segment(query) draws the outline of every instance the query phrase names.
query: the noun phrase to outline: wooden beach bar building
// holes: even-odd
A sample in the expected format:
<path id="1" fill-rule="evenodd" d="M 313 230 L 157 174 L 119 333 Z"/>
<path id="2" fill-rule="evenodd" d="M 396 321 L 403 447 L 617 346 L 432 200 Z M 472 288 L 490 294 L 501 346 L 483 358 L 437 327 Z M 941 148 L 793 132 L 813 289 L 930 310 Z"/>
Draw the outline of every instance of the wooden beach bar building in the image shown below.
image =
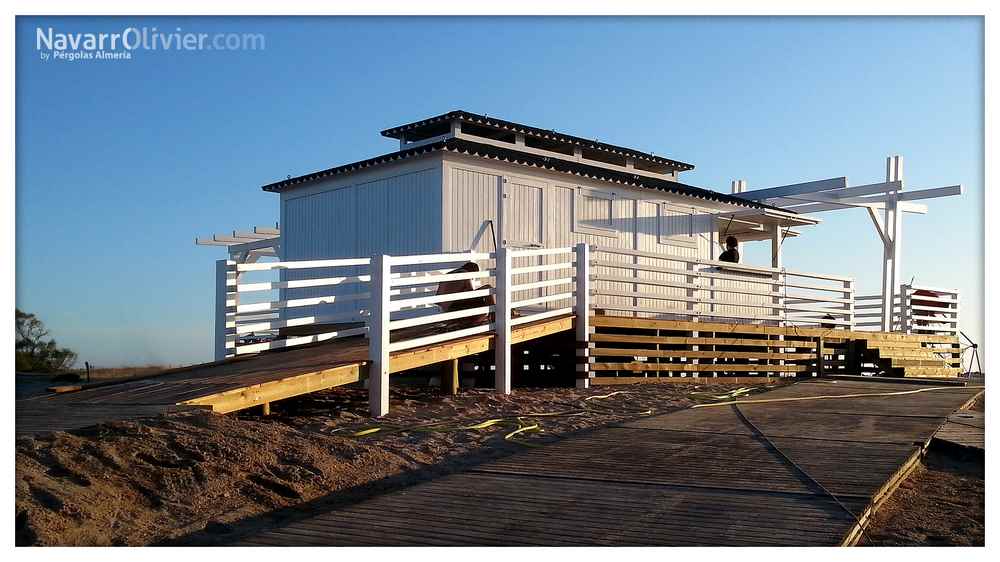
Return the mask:
<path id="1" fill-rule="evenodd" d="M 686 184 L 680 176 L 695 166 L 655 154 L 463 111 L 455 111 L 381 131 L 399 144 L 397 151 L 264 185 L 281 200 L 279 225 L 196 240 L 200 244 L 226 246 L 229 256 L 216 263 L 216 361 L 227 363 L 292 352 L 330 357 L 325 373 L 240 403 L 246 405 L 367 379 L 374 416 L 387 413 L 390 375 L 419 367 L 455 363 L 464 356 L 489 356 L 497 390 L 510 393 L 512 364 L 519 368 L 520 347 L 537 345 L 568 359 L 578 385 L 684 381 L 717 378 L 807 376 L 840 373 L 917 377 L 955 377 L 959 369 L 957 291 L 903 283 L 899 258 L 904 214 L 928 212 L 919 200 L 961 194 L 961 186 L 904 191 L 901 157 L 889 157 L 885 181 L 851 187 L 843 177 L 752 190 L 735 180 L 728 194 Z M 798 271 L 782 261 L 782 243 L 821 223 L 816 214 L 864 207 L 884 248 L 881 295 L 858 295 L 852 277 Z M 758 265 L 716 261 L 728 236 L 770 246 L 771 263 Z"/>

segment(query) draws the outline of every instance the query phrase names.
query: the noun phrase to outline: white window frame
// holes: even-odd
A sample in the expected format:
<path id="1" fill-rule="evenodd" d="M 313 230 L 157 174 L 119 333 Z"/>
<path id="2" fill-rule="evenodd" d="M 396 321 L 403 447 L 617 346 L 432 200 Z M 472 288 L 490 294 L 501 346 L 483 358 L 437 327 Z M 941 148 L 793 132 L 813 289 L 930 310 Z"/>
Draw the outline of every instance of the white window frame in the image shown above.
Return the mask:
<path id="1" fill-rule="evenodd" d="M 658 244 L 662 245 L 687 248 L 697 248 L 697 234 L 695 230 L 695 216 L 697 213 L 697 209 L 690 207 L 668 203 L 659 203 L 657 206 L 657 240 Z M 687 215 L 689 222 L 689 232 L 687 236 L 679 235 L 669 235 L 665 233 L 664 219 L 666 218 L 664 211 L 668 210 L 674 212 L 681 212 Z"/>
<path id="2" fill-rule="evenodd" d="M 585 225 L 579 221 L 581 200 L 582 197 L 589 197 L 608 200 L 608 222 L 613 225 L 614 221 L 614 205 L 615 195 L 613 192 L 609 192 L 577 186 L 573 189 L 572 222 L 573 233 L 612 237 L 618 238 L 619 231 L 612 227 L 608 227 Z"/>

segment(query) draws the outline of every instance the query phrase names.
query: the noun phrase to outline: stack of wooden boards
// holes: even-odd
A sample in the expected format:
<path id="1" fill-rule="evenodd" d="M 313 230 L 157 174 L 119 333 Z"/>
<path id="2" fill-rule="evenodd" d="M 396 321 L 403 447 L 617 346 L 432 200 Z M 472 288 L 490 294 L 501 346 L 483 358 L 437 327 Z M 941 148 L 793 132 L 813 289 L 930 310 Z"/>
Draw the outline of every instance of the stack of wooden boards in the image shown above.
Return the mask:
<path id="1" fill-rule="evenodd" d="M 825 328 L 785 327 L 711 322 L 700 322 L 596 315 L 591 318 L 592 332 L 582 362 L 596 384 L 643 382 L 701 377 L 792 376 L 866 373 L 902 377 L 957 377 L 960 365 L 959 344 L 955 336 L 854 331 Z"/>
<path id="2" fill-rule="evenodd" d="M 960 360 L 957 338 L 952 336 L 926 336 L 914 335 L 907 339 L 901 340 L 882 340 L 874 339 L 866 341 L 867 350 L 871 353 L 871 359 L 890 375 L 908 377 L 957 377 L 960 370 Z M 936 341 L 940 338 L 948 338 L 948 341 Z M 921 341 L 932 337 L 934 341 Z"/>

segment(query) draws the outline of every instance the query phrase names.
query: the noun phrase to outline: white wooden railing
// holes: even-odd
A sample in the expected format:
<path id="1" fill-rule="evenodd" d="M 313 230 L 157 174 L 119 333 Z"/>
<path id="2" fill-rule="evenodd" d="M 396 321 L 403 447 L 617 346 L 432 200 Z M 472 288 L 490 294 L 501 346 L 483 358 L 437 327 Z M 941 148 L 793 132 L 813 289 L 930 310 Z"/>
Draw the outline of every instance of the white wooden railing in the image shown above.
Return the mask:
<path id="1" fill-rule="evenodd" d="M 370 276 L 368 270 L 370 258 L 342 259 L 239 264 L 226 260 L 217 261 L 216 359 L 319 342 L 338 338 L 366 334 L 367 326 Z M 311 325 L 331 327 L 325 331 L 295 336 L 282 334 L 292 328 L 302 329 Z M 275 274 L 280 278 L 249 282 L 248 275 Z"/>
<path id="2" fill-rule="evenodd" d="M 575 313 L 578 342 L 588 340 L 590 316 L 594 313 L 635 317 L 853 329 L 873 327 L 882 312 L 878 297 L 855 296 L 852 278 L 581 244 L 574 247 L 518 250 L 504 247 L 492 253 L 479 252 L 242 264 L 224 260 L 217 261 L 216 359 L 355 336 L 368 337 L 370 401 L 373 415 L 380 416 L 388 412 L 389 355 L 490 332 L 495 333 L 496 389 L 510 393 L 511 330 L 523 324 Z M 899 330 L 914 333 L 957 333 L 958 293 L 952 290 L 905 285 L 897 302 L 896 324 Z M 460 281 L 472 284 L 457 291 L 440 291 L 442 283 Z M 261 281 L 253 276 L 271 276 Z"/>
<path id="3" fill-rule="evenodd" d="M 902 285 L 900 291 L 903 313 L 902 326 L 905 333 L 918 334 L 958 335 L 959 295 L 958 290 L 914 285 Z"/>
<path id="4" fill-rule="evenodd" d="M 495 332 L 496 372 L 496 390 L 506 393 L 511 392 L 511 329 L 516 326 L 574 312 L 575 293 L 574 252 L 571 248 L 517 250 L 501 248 L 495 253 L 465 253 L 413 256 L 377 256 L 373 258 L 369 354 L 369 393 L 373 415 L 380 416 L 388 411 L 388 383 L 391 353 L 427 346 L 490 332 Z M 470 280 L 473 286 L 463 291 L 438 294 L 439 283 Z M 425 288 L 434 295 L 407 296 L 396 292 L 415 287 Z M 443 310 L 443 305 L 465 301 L 465 305 L 454 311 Z M 459 271 L 459 266 L 475 262 L 476 267 L 468 271 Z"/>
<path id="5" fill-rule="evenodd" d="M 893 297 L 893 309 L 891 331 L 912 334 L 953 335 L 958 334 L 959 294 L 957 290 L 917 285 L 900 285 L 900 292 Z M 857 328 L 863 330 L 879 331 L 883 329 L 882 322 L 883 299 L 881 295 L 865 295 L 855 297 Z"/>
<path id="6" fill-rule="evenodd" d="M 493 325 L 487 320 L 494 312 L 494 306 L 486 303 L 494 294 L 494 269 L 490 263 L 496 258 L 492 253 L 468 253 L 407 256 L 380 256 L 389 275 L 389 282 L 380 288 L 386 312 L 382 316 L 388 319 L 386 329 L 390 337 L 388 351 L 395 352 L 433 344 L 490 331 Z M 440 295 L 436 294 L 440 283 L 466 280 L 474 287 L 470 290 Z M 472 299 L 483 300 L 484 305 L 442 313 L 448 304 Z M 454 271 L 465 263 L 476 263 L 477 271 Z"/>
<path id="7" fill-rule="evenodd" d="M 851 278 L 731 263 L 607 247 L 592 247 L 592 307 L 606 314 L 656 318 L 670 318 L 765 324 L 784 326 L 822 326 L 849 329 L 854 325 L 854 282 Z"/>
<path id="8" fill-rule="evenodd" d="M 875 294 L 873 295 L 859 295 L 855 297 L 855 307 L 856 329 L 864 331 L 882 331 L 882 319 L 883 299 L 881 294 Z M 890 331 L 901 332 L 901 308 L 898 293 L 893 300 L 893 314 L 892 325 Z"/>

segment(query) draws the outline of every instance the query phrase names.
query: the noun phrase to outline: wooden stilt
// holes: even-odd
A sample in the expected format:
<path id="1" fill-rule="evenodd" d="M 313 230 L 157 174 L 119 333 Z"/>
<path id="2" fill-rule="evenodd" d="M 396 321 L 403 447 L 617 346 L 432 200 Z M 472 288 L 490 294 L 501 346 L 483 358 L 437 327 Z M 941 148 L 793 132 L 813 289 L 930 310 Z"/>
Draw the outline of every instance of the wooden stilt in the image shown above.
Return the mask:
<path id="1" fill-rule="evenodd" d="M 458 394 L 460 383 L 460 378 L 459 359 L 456 358 L 442 363 L 441 376 L 441 388 L 443 393 L 454 396 Z"/>
<path id="2" fill-rule="evenodd" d="M 822 336 L 821 336 L 816 339 L 817 366 L 816 367 L 816 376 L 821 377 L 825 375 L 824 354 L 824 340 Z"/>
<path id="3" fill-rule="evenodd" d="M 271 403 L 269 402 L 264 402 L 262 405 L 262 412 L 264 416 L 269 416 L 271 413 Z"/>

